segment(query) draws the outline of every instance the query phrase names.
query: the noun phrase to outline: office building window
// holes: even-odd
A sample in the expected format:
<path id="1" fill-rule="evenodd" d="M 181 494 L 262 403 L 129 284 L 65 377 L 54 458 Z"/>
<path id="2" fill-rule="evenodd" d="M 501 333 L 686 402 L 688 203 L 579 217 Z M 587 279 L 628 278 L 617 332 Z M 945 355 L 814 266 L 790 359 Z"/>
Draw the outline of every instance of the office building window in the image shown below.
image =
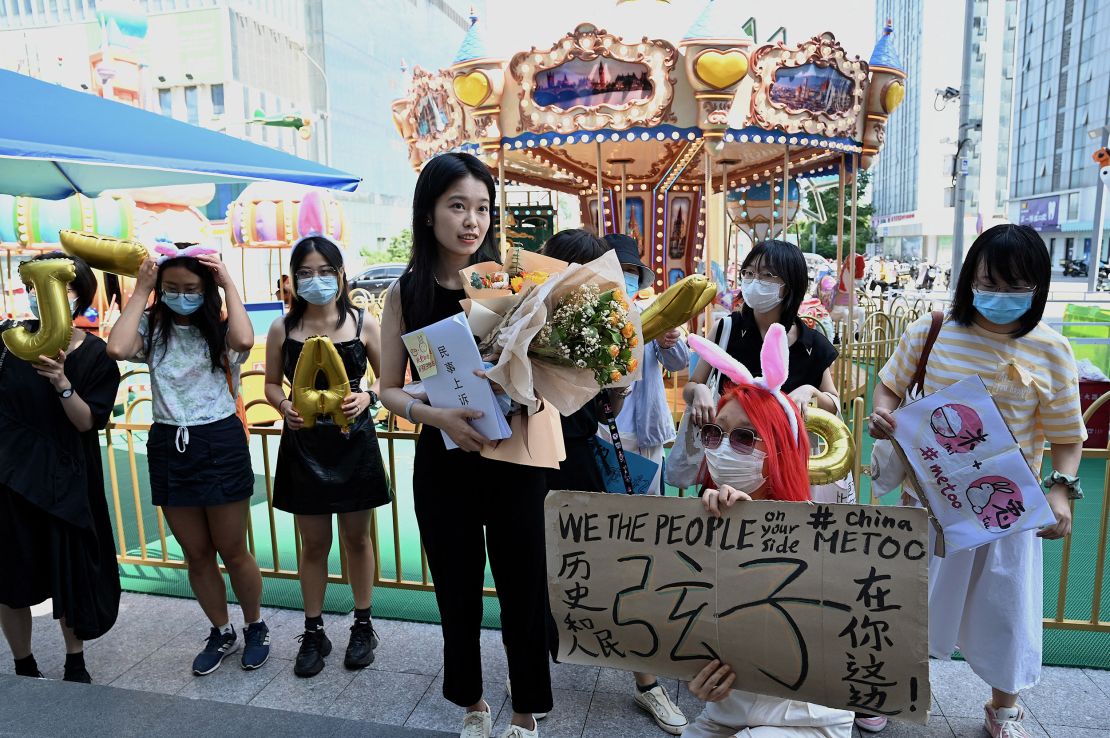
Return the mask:
<path id="1" fill-rule="evenodd" d="M 223 115 L 225 111 L 224 92 L 224 88 L 223 84 L 214 84 L 210 86 L 210 91 L 212 106 L 212 111 L 214 115 Z"/>
<path id="2" fill-rule="evenodd" d="M 184 88 L 187 117 L 187 121 L 192 124 L 199 124 L 199 118 L 197 106 L 197 86 L 187 86 Z"/>
<path id="3" fill-rule="evenodd" d="M 172 118 L 172 90 L 170 89 L 162 88 L 158 90 L 158 97 L 161 114 Z"/>

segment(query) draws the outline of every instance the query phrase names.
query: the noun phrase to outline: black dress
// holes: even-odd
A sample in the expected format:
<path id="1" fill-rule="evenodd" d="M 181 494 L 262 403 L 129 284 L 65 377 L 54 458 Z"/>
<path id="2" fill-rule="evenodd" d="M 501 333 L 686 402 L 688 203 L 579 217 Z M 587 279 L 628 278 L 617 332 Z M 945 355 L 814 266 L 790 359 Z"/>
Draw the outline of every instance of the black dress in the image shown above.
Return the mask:
<path id="1" fill-rule="evenodd" d="M 318 418 L 313 428 L 294 431 L 285 428 L 281 436 L 274 482 L 274 507 L 294 514 L 308 515 L 345 513 L 372 509 L 390 503 L 394 496 L 383 464 L 373 419 L 368 411 L 354 419 L 346 437 L 329 417 Z M 367 358 L 360 337 L 364 312 L 359 312 L 355 339 L 334 343 L 354 392 L 358 392 L 360 379 L 366 374 Z M 302 342 L 286 337 L 282 346 L 284 375 L 291 383 L 303 346 Z M 317 388 L 325 389 L 327 385 L 323 376 L 317 376 Z"/>
<path id="2" fill-rule="evenodd" d="M 548 469 L 547 474 L 548 491 L 567 490 L 602 492 L 606 491 L 604 478 L 597 462 L 598 446 L 596 435 L 599 422 L 604 416 L 599 399 L 596 395 L 592 400 L 571 415 L 561 417 L 561 422 L 566 453 L 566 459 L 560 463 L 559 469 Z"/>
<path id="3" fill-rule="evenodd" d="M 116 362 L 107 357 L 105 341 L 87 334 L 82 343 L 66 358 L 65 372 L 76 394 L 86 402 L 93 415 L 94 429 L 81 433 L 72 426 L 52 385 L 35 371 L 31 364 L 0 348 L 0 354 L 6 354 L 0 368 L 0 603 L 13 608 L 29 607 L 52 597 L 54 619 L 64 618 L 82 641 L 100 637 L 112 627 L 118 614 L 120 586 L 115 547 L 104 486 L 98 429 L 105 428 L 114 406 L 120 375 Z"/>
<path id="4" fill-rule="evenodd" d="M 809 327 L 799 318 L 795 322 L 799 337 L 788 349 L 788 376 L 782 388 L 783 393 L 788 394 L 802 385 L 820 386 L 825 370 L 829 368 L 838 356 L 838 352 L 829 340 L 817 330 Z M 763 345 L 763 338 L 750 310 L 741 310 L 731 314 L 732 325 L 726 351 L 741 363 L 756 377 L 762 376 L 760 353 Z M 726 379 L 722 374 L 719 389 L 723 391 Z"/>

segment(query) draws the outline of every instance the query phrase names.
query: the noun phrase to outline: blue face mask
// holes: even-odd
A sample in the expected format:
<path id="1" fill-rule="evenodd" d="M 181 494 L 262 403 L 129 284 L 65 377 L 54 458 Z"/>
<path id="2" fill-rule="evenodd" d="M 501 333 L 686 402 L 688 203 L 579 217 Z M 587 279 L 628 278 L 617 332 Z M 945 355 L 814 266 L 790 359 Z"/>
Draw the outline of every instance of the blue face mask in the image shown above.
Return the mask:
<path id="1" fill-rule="evenodd" d="M 630 298 L 634 298 L 639 289 L 639 276 L 633 274 L 625 273 L 624 278 L 627 294 Z"/>
<path id="2" fill-rule="evenodd" d="M 172 310 L 179 315 L 184 316 L 188 316 L 195 312 L 203 305 L 204 299 L 204 294 L 197 294 L 179 293 L 162 291 L 162 301 Z"/>
<path id="3" fill-rule="evenodd" d="M 1009 293 L 991 292 L 973 289 L 973 305 L 986 320 L 999 325 L 1005 325 L 1018 320 L 1031 308 L 1033 299 L 1035 293 Z"/>
<path id="4" fill-rule="evenodd" d="M 338 277 L 326 276 L 317 276 L 299 280 L 296 288 L 297 294 L 308 302 L 315 305 L 326 305 L 334 300 L 338 292 Z"/>
<path id="5" fill-rule="evenodd" d="M 29 309 L 36 319 L 40 319 L 39 306 L 36 294 L 33 292 L 28 293 Z M 76 298 L 70 298 L 68 302 L 69 304 L 70 312 L 71 316 L 75 310 L 76 304 Z"/>

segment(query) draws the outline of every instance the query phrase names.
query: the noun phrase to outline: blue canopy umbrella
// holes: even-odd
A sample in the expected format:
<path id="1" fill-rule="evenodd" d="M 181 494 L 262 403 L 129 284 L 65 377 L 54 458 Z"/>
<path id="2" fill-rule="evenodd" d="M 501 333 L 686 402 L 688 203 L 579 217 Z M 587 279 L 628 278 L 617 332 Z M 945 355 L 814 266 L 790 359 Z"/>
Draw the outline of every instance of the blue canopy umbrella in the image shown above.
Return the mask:
<path id="1" fill-rule="evenodd" d="M 117 102 L 58 86 L 5 70 L 0 70 L 0 98 L 9 101 L 0 124 L 0 193 L 52 199 L 64 198 L 77 193 L 94 196 L 105 190 L 207 182 L 226 183 L 271 180 L 354 192 L 362 178 L 297 157 Z"/>

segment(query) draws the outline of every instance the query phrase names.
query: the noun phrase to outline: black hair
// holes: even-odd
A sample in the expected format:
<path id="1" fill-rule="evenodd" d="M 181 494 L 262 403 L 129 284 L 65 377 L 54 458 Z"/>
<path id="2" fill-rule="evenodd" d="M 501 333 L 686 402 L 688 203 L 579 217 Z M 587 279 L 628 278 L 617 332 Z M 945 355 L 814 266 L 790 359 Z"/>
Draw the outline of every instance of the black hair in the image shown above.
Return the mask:
<path id="1" fill-rule="evenodd" d="M 296 274 L 306 257 L 312 253 L 319 253 L 330 266 L 336 269 L 339 275 L 336 303 L 338 312 L 336 328 L 340 328 L 354 308 L 348 293 L 348 285 L 342 252 L 334 242 L 323 236 L 312 236 L 303 238 L 294 246 L 290 258 L 290 271 L 292 275 L 293 297 L 289 311 L 283 320 L 287 333 L 299 326 L 309 303 L 298 293 Z M 279 278 L 279 290 L 281 290 L 281 282 Z"/>
<path id="2" fill-rule="evenodd" d="M 771 239 L 763 242 L 755 246 L 743 261 L 741 271 L 761 259 L 764 267 L 782 279 L 784 284 L 779 321 L 788 331 L 796 321 L 800 305 L 806 297 L 809 284 L 808 270 L 805 259 L 800 249 L 795 245 L 784 241 Z M 751 308 L 745 304 L 742 308 L 742 312 L 751 313 Z"/>
<path id="3" fill-rule="evenodd" d="M 65 253 L 61 251 L 54 251 L 34 256 L 30 261 L 39 261 L 49 259 L 67 259 L 73 262 L 75 267 L 75 278 L 69 283 L 69 287 L 75 292 L 76 296 L 72 318 L 75 319 L 86 312 L 92 303 L 97 291 L 97 282 L 93 271 L 83 259 Z"/>
<path id="4" fill-rule="evenodd" d="M 1013 335 L 1018 338 L 1026 335 L 1041 321 L 1047 301 L 1051 277 L 1051 262 L 1045 243 L 1037 231 L 1025 225 L 999 224 L 988 229 L 978 236 L 968 251 L 960 271 L 948 317 L 962 326 L 970 326 L 978 312 L 974 305 L 973 284 L 980 262 L 984 263 L 987 275 L 993 281 L 1011 284 L 1021 280 L 1036 287 L 1030 309 L 1018 320 L 1019 328 Z"/>
<path id="5" fill-rule="evenodd" d="M 162 299 L 162 284 L 165 271 L 173 267 L 181 267 L 200 277 L 204 299 L 200 308 L 188 317 L 191 325 L 199 329 L 208 347 L 209 359 L 214 371 L 224 371 L 223 359 L 226 349 L 227 324 L 222 318 L 223 302 L 212 271 L 193 257 L 177 257 L 166 260 L 159 266 L 154 291 L 154 301 L 147 311 L 149 323 L 144 348 L 146 356 L 152 361 L 156 348 L 164 357 L 170 338 L 171 330 L 176 314 Z M 192 244 L 177 244 L 180 249 Z"/>
<path id="6" fill-rule="evenodd" d="M 584 264 L 599 258 L 608 250 L 608 246 L 594 234 L 584 229 L 566 229 L 557 233 L 547 240 L 541 250 L 542 254 L 571 263 Z"/>
<path id="7" fill-rule="evenodd" d="M 432 223 L 436 202 L 453 183 L 470 176 L 484 184 L 488 192 L 491 212 L 495 202 L 495 182 L 487 166 L 471 154 L 452 152 L 436 156 L 427 162 L 419 175 L 414 191 L 412 210 L 412 252 L 406 271 L 406 277 L 400 285 L 405 322 L 417 328 L 430 323 L 435 303 L 435 272 L 440 252 Z M 492 218 L 482 243 L 469 260 L 471 265 L 486 261 L 500 261 L 493 243 Z"/>

